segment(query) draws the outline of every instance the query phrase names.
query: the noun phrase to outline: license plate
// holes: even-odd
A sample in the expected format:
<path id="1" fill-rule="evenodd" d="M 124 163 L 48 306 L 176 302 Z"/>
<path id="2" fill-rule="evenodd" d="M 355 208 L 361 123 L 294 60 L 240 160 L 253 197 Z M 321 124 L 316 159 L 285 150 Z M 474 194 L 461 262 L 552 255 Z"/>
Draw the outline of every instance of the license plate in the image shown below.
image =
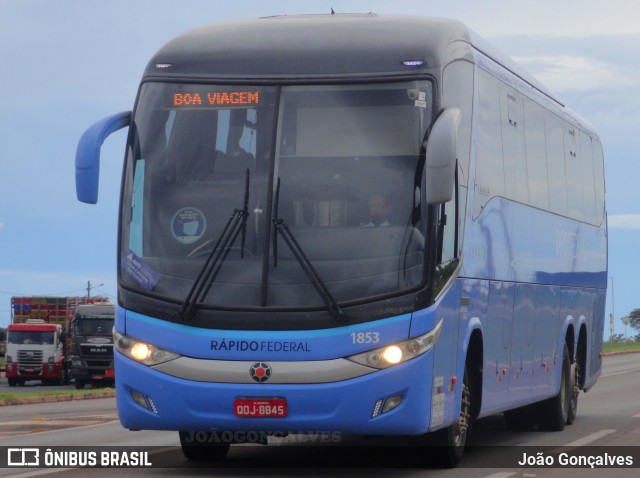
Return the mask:
<path id="1" fill-rule="evenodd" d="M 115 376 L 114 370 L 110 369 L 107 369 L 104 374 L 105 378 L 114 378 Z"/>
<path id="2" fill-rule="evenodd" d="M 285 398 L 260 398 L 243 397 L 234 400 L 234 415 L 237 417 L 256 417 L 260 418 L 265 417 L 276 418 L 287 417 L 287 403 Z"/>

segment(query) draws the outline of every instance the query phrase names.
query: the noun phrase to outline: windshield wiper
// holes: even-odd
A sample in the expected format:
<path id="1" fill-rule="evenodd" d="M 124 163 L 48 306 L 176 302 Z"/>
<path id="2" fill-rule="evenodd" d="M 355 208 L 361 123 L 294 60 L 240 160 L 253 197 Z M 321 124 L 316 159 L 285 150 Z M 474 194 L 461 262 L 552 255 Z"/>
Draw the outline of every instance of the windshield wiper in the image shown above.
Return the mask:
<path id="1" fill-rule="evenodd" d="M 285 242 L 300 265 L 325 304 L 328 312 L 337 322 L 346 322 L 347 318 L 343 311 L 306 255 L 285 221 L 278 217 L 278 209 L 280 186 L 280 177 L 277 182 L 273 224 L 274 224 L 273 250 L 274 262 L 274 267 L 277 267 L 277 235 L 279 232 Z"/>
<path id="2" fill-rule="evenodd" d="M 244 257 L 244 251 L 248 213 L 249 185 L 249 180 L 250 172 L 247 168 L 245 183 L 244 201 L 242 209 L 234 209 L 216 243 L 212 249 L 187 295 L 181 307 L 175 317 L 181 320 L 188 320 L 193 318 L 198 303 L 204 300 L 238 236 L 242 231 L 241 257 Z"/>

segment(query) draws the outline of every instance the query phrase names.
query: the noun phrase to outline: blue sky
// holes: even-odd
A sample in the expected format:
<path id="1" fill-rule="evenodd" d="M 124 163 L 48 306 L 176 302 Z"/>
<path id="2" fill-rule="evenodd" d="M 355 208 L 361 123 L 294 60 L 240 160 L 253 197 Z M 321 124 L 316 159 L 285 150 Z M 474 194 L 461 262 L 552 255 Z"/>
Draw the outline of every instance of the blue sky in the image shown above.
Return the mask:
<path id="1" fill-rule="evenodd" d="M 75 197 L 74 158 L 77 141 L 87 126 L 107 115 L 132 108 L 140 78 L 147 61 L 160 46 L 189 28 L 209 22 L 282 14 L 342 12 L 373 12 L 445 17 L 461 20 L 524 66 L 547 87 L 598 128 L 605 150 L 610 237 L 609 272 L 614 279 L 615 304 L 608 295 L 607 316 L 615 305 L 616 332 L 625 331 L 619 319 L 640 304 L 636 278 L 640 273 L 640 205 L 638 188 L 640 139 L 640 3 L 634 0 L 528 1 L 498 0 L 445 2 L 425 0 L 376 1 L 346 0 L 317 1 L 261 0 L 210 1 L 203 0 L 0 0 L 0 259 L 0 327 L 9 323 L 11 295 L 83 295 L 88 281 L 98 286 L 92 293 L 110 296 L 115 302 L 117 207 L 125 137 L 121 131 L 107 140 L 103 150 L 99 204 L 94 206 L 78 203 Z"/>

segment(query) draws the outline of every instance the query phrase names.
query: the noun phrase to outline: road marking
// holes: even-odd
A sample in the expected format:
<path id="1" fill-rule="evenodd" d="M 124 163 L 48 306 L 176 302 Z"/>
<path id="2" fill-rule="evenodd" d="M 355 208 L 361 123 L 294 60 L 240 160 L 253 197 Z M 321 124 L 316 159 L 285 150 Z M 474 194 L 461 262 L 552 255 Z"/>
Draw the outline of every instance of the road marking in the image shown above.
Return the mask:
<path id="1" fill-rule="evenodd" d="M 516 475 L 516 472 L 497 472 L 499 473 L 494 473 L 490 475 L 488 475 L 484 478 L 508 478 L 512 476 Z"/>
<path id="2" fill-rule="evenodd" d="M 576 447 L 583 446 L 596 441 L 603 437 L 616 432 L 616 430 L 604 429 L 597 432 L 595 432 L 582 438 L 564 445 L 566 447 Z"/>
<path id="3" fill-rule="evenodd" d="M 631 418 L 640 418 L 640 413 L 635 415 Z"/>

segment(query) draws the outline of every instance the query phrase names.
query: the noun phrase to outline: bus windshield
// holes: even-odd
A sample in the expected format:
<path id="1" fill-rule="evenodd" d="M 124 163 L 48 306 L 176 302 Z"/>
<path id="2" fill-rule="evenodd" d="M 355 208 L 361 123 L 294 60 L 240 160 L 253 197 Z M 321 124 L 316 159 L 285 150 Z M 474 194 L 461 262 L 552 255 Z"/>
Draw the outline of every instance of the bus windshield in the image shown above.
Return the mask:
<path id="1" fill-rule="evenodd" d="M 425 281 L 424 211 L 421 207 L 423 143 L 432 115 L 432 86 L 427 80 L 388 83 L 349 85 L 261 86 L 159 83 L 142 84 L 128 151 L 122 216 L 121 277 L 127 287 L 175 301 L 185 301 L 210 256 L 219 254 L 210 275 L 205 275 L 201 294 L 195 301 L 209 307 L 253 308 L 270 306 L 301 309 L 323 307 L 323 300 L 304 266 L 310 263 L 329 295 L 339 303 L 373 300 L 414 289 Z M 277 232 L 284 224 L 306 257 L 302 262 Z M 233 217 L 239 217 L 234 238 L 222 240 Z"/>

